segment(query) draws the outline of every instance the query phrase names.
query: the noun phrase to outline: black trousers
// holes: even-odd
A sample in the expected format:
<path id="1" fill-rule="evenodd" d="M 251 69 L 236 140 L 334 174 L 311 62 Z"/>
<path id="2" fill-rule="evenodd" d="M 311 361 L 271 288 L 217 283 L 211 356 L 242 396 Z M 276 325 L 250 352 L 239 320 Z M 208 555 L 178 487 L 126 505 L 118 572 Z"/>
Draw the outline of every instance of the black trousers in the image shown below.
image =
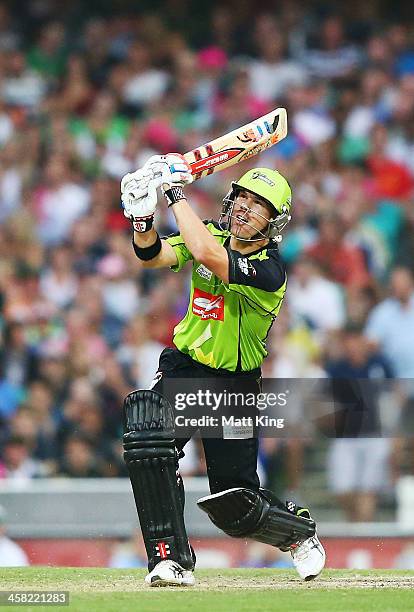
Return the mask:
<path id="1" fill-rule="evenodd" d="M 258 439 L 257 435 L 244 439 L 226 439 L 222 437 L 205 437 L 201 428 L 200 433 L 205 455 L 210 490 L 212 494 L 228 489 L 238 487 L 243 487 L 255 490 L 259 489 L 259 479 L 257 473 Z M 168 398 L 171 379 L 197 379 L 201 380 L 214 379 L 221 383 L 226 382 L 225 386 L 236 391 L 247 388 L 257 393 L 259 392 L 261 376 L 260 369 L 245 373 L 235 373 L 222 370 L 218 370 L 199 364 L 186 355 L 176 349 L 167 348 L 160 354 L 159 367 L 152 389 Z M 177 450 L 181 452 L 185 445 L 198 428 L 197 427 L 185 437 L 177 437 L 176 442 Z M 179 381 L 175 380 L 175 388 Z"/>

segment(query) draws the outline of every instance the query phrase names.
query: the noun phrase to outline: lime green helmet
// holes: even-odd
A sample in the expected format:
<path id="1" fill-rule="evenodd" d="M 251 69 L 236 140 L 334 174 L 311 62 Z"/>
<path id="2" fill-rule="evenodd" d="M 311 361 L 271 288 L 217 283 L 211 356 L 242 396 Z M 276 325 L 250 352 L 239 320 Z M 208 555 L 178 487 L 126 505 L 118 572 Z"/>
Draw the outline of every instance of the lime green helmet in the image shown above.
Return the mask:
<path id="1" fill-rule="evenodd" d="M 255 241 L 267 238 L 278 241 L 282 239 L 280 233 L 290 220 L 291 198 L 292 198 L 291 189 L 288 182 L 278 171 L 265 168 L 253 168 L 247 172 L 236 182 L 232 182 L 231 189 L 223 200 L 223 209 L 219 221 L 220 226 L 224 229 L 230 230 L 235 199 L 239 191 L 244 190 L 252 193 L 258 196 L 271 206 L 274 213 L 268 221 L 268 228 L 262 232 L 260 230 L 257 236 L 249 239 L 242 239 L 236 236 L 238 239 L 248 241 Z"/>

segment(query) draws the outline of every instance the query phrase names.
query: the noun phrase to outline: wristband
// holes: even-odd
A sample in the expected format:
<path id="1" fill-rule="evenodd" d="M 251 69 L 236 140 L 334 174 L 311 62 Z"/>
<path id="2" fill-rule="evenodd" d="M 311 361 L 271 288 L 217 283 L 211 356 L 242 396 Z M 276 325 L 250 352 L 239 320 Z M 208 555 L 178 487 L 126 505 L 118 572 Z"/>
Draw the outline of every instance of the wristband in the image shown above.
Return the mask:
<path id="1" fill-rule="evenodd" d="M 184 192 L 181 186 L 172 186 L 167 189 L 163 191 L 164 196 L 166 199 L 168 206 L 169 207 L 176 203 L 176 202 L 185 198 Z"/>
<path id="2" fill-rule="evenodd" d="M 148 231 L 153 227 L 153 224 L 154 216 L 152 215 L 149 216 L 140 218 L 135 218 L 131 215 L 130 220 L 132 224 L 134 230 L 139 233 L 144 233 Z"/>
<path id="3" fill-rule="evenodd" d="M 160 253 L 162 246 L 161 240 L 157 232 L 156 241 L 148 247 L 141 247 L 137 245 L 133 239 L 133 247 L 136 255 L 140 260 L 144 261 L 148 261 L 156 257 Z"/>

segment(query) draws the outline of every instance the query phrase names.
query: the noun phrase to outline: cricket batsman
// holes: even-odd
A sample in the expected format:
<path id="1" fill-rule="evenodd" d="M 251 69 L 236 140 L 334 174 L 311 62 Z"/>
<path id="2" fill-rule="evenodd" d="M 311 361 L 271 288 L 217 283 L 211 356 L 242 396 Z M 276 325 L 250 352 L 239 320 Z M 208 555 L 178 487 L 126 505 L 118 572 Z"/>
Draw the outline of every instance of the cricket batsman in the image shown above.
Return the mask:
<path id="1" fill-rule="evenodd" d="M 174 153 L 163 156 L 152 156 L 141 169 L 122 177 L 121 198 L 125 216 L 130 219 L 133 227 L 133 249 L 144 268 L 169 268 L 178 273 L 189 260 L 193 263 L 189 306 L 186 315 L 174 330 L 174 348 L 167 348 L 160 354 L 159 367 L 151 389 L 133 391 L 124 401 L 124 456 L 129 473 L 148 558 L 148 574 L 144 580 L 151 586 L 177 585 L 194 586 L 195 554 L 189 542 L 183 517 L 184 491 L 177 464 L 187 440 L 176 435 L 174 408 L 168 400 L 166 391 L 174 378 L 190 379 L 239 380 L 260 391 L 261 365 L 267 353 L 265 343 L 271 326 L 281 307 L 286 289 L 286 272 L 278 250 L 281 232 L 290 220 L 291 190 L 285 178 L 276 171 L 265 168 L 251 169 L 232 185 L 224 200 L 219 221 L 202 221 L 188 204 L 183 188 L 193 180 L 190 168 L 183 156 Z M 258 436 L 235 438 L 223 436 L 202 438 L 211 494 L 199 500 L 198 504 L 216 526 L 230 536 L 253 539 L 290 552 L 295 566 L 301 578 L 308 581 L 319 575 L 325 565 L 325 552 L 316 534 L 316 526 L 308 510 L 290 501 L 283 503 L 270 491 L 260 487 L 257 471 Z M 180 232 L 162 239 L 153 226 L 158 187 L 173 212 Z"/>

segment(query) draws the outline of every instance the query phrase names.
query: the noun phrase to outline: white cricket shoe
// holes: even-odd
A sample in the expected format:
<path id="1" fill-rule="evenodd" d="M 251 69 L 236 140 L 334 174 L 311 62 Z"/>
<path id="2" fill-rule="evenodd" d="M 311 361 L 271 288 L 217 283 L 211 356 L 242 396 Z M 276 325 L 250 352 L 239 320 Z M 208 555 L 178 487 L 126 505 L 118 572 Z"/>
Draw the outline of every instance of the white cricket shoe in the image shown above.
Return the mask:
<path id="1" fill-rule="evenodd" d="M 300 577 L 306 581 L 312 580 L 320 574 L 325 565 L 325 561 L 326 557 L 324 549 L 316 534 L 313 537 L 309 538 L 302 542 L 291 548 L 291 554 L 293 561 L 293 563 Z"/>
<path id="2" fill-rule="evenodd" d="M 152 587 L 173 586 L 191 586 L 195 584 L 195 580 L 193 572 L 183 568 L 176 562 L 172 560 L 163 560 L 157 564 L 154 568 L 145 578 L 145 582 Z"/>

